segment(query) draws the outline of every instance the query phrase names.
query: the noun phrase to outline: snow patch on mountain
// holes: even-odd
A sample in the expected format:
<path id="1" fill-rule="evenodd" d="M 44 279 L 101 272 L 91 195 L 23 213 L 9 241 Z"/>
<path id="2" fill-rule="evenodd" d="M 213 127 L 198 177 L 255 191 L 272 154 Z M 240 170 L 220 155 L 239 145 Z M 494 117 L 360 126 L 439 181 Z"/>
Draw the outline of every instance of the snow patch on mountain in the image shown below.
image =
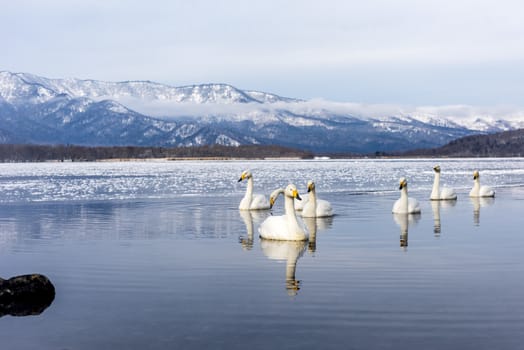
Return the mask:
<path id="1" fill-rule="evenodd" d="M 26 81 L 20 77 L 7 72 L 0 72 L 0 96 L 7 102 L 15 104 L 22 103 L 31 103 L 33 104 L 46 102 L 57 96 L 56 92 L 43 85 Z"/>
<path id="2" fill-rule="evenodd" d="M 216 137 L 215 142 L 217 144 L 227 146 L 233 146 L 237 147 L 241 145 L 241 143 L 236 140 L 235 140 L 232 138 L 223 134 L 221 134 Z"/>
<path id="3" fill-rule="evenodd" d="M 110 109 L 108 110 L 114 111 L 112 112 L 124 114 L 129 112 L 129 110 L 123 106 L 119 104 L 114 104 L 108 108 Z"/>

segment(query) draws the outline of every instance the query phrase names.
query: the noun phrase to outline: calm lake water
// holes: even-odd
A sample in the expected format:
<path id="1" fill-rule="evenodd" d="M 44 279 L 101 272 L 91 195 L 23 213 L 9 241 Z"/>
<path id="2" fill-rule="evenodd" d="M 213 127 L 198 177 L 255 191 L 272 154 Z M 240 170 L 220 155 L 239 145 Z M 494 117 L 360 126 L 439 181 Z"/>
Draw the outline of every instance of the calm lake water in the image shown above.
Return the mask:
<path id="1" fill-rule="evenodd" d="M 40 315 L 17 317 L 6 315 L 0 318 L 1 349 L 422 349 L 521 349 L 524 339 L 524 159 L 420 160 L 260 161 L 0 164 L 0 276 L 4 278 L 30 273 L 44 273 L 56 286 L 56 298 Z M 247 184 L 237 182 L 242 170 L 249 168 L 254 174 L 256 192 L 266 194 L 293 181 L 304 195 L 308 178 L 315 180 L 319 198 L 330 200 L 337 214 L 334 218 L 303 222 L 316 238 L 306 243 L 261 241 L 257 234 L 258 225 L 270 212 L 240 213 L 237 208 Z M 399 194 L 398 178 L 408 177 L 410 195 L 421 201 L 422 215 L 397 218 L 390 211 Z M 441 184 L 455 188 L 460 198 L 454 203 L 430 203 L 434 164 L 442 165 Z M 481 183 L 496 188 L 496 199 L 471 200 L 468 196 L 475 168 L 481 171 Z M 281 215 L 284 203 L 280 198 L 272 214 Z"/>

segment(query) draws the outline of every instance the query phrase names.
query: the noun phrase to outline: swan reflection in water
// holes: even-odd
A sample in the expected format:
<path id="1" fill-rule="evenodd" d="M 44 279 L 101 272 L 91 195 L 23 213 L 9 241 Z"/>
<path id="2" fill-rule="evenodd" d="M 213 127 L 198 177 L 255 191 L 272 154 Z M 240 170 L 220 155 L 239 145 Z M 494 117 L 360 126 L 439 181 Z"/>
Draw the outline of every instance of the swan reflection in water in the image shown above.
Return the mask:
<path id="1" fill-rule="evenodd" d="M 239 237 L 239 241 L 241 245 L 244 250 L 251 250 L 253 246 L 254 234 L 255 230 L 255 226 L 259 225 L 266 217 L 270 215 L 270 212 L 266 211 L 255 211 L 239 210 L 239 214 L 243 220 L 246 227 L 246 236 Z"/>
<path id="2" fill-rule="evenodd" d="M 441 222 L 440 209 L 443 208 L 450 208 L 455 206 L 457 201 L 453 200 L 448 200 L 444 201 L 431 201 L 432 210 L 434 221 L 434 237 L 439 238 L 441 234 Z"/>
<path id="3" fill-rule="evenodd" d="M 402 214 L 394 213 L 393 216 L 396 223 L 400 228 L 400 247 L 406 250 L 408 243 L 408 232 L 410 224 L 416 224 L 420 220 L 421 214 Z"/>
<path id="4" fill-rule="evenodd" d="M 470 197 L 471 202 L 473 206 L 473 221 L 475 226 L 479 226 L 480 224 L 480 208 L 490 206 L 494 203 L 495 199 L 492 197 Z"/>
<path id="5" fill-rule="evenodd" d="M 316 217 L 318 218 L 310 217 L 303 217 L 302 219 L 309 233 L 308 250 L 309 253 L 316 253 L 316 237 L 317 231 L 329 229 L 332 225 L 333 221 L 333 216 L 330 217 Z"/>
<path id="6" fill-rule="evenodd" d="M 286 261 L 286 288 L 289 296 L 295 296 L 300 288 L 300 281 L 296 279 L 296 265 L 298 260 L 304 253 L 308 245 L 308 241 L 285 241 L 261 239 L 260 244 L 262 250 L 265 256 L 272 260 Z"/>

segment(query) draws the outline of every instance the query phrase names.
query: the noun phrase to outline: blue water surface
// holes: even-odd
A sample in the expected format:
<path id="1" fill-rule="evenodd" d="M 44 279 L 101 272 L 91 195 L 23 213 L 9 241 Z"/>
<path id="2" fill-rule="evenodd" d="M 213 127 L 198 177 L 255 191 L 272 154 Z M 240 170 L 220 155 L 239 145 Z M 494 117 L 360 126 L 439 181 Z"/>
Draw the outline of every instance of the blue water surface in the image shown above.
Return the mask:
<path id="1" fill-rule="evenodd" d="M 7 349 L 354 349 L 518 349 L 524 340 L 524 215 L 524 160 L 518 159 L 418 160 L 272 161 L 0 164 L 0 276 L 4 278 L 29 273 L 44 273 L 55 284 L 56 296 L 52 304 L 37 316 L 0 316 L 1 347 Z M 241 171 L 249 167 L 255 175 L 255 191 L 265 193 L 293 181 L 304 194 L 307 179 L 316 180 L 318 196 L 331 202 L 337 214 L 334 218 L 303 221 L 314 239 L 304 243 L 262 241 L 257 234 L 258 225 L 269 215 L 282 215 L 282 201 L 271 211 L 240 213 L 237 208 L 246 184 L 237 181 Z M 410 194 L 421 201 L 422 215 L 397 218 L 390 211 L 398 195 L 398 177 L 408 177 Z M 438 162 L 442 168 L 442 183 L 455 188 L 460 198 L 455 202 L 436 203 L 428 200 L 433 178 L 432 166 Z M 474 169 L 480 169 L 482 183 L 496 188 L 496 199 L 473 200 L 468 197 Z"/>

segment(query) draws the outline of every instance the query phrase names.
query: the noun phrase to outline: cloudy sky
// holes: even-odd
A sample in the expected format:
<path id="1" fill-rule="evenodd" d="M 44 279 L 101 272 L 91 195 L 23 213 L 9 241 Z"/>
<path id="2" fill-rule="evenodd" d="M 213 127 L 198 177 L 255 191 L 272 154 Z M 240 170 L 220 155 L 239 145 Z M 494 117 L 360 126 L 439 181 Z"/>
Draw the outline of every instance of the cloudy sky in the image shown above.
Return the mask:
<path id="1" fill-rule="evenodd" d="M 524 107 L 524 2 L 517 0 L 442 0 L 438 1 L 398 0 L 321 0 L 272 0 L 256 1 L 234 0 L 151 0 L 145 1 L 117 0 L 18 0 L 3 1 L 0 16 L 1 47 L 0 70 L 27 72 L 52 78 L 72 77 L 113 81 L 130 80 L 151 80 L 177 86 L 210 82 L 231 84 L 242 89 L 258 90 L 304 99 L 320 98 L 332 101 L 376 104 L 510 106 Z"/>

